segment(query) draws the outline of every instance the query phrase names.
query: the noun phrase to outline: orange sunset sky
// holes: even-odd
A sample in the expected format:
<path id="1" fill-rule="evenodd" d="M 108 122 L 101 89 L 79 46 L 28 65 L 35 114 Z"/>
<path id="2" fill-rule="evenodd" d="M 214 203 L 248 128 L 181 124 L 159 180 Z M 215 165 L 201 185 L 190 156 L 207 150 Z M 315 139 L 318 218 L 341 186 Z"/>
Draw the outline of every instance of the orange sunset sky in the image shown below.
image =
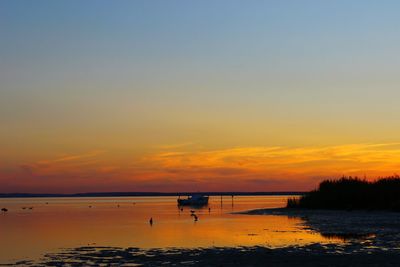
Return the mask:
<path id="1" fill-rule="evenodd" d="M 301 191 L 315 188 L 320 180 L 350 175 L 371 179 L 399 172 L 400 162 L 399 86 L 400 54 L 399 16 L 396 11 L 397 2 L 351 1 L 335 1 L 328 3 L 320 1 L 205 1 L 0 1 L 0 192 L 65 193 L 111 191 Z"/>

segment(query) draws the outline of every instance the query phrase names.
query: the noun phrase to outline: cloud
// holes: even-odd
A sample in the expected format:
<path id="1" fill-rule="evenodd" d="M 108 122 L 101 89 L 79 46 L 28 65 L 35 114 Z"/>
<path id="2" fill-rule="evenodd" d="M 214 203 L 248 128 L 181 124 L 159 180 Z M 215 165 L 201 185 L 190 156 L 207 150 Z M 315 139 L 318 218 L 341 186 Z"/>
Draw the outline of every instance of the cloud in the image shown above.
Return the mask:
<path id="1" fill-rule="evenodd" d="M 0 170 L 0 181 L 16 188 L 22 188 L 27 187 L 40 189 L 47 188 L 57 192 L 69 190 L 110 191 L 150 191 L 196 191 L 205 190 L 228 191 L 232 190 L 239 191 L 307 190 L 313 188 L 323 178 L 332 178 L 348 175 L 374 178 L 397 173 L 400 167 L 400 143 L 381 143 L 377 144 L 351 144 L 335 146 L 307 147 L 262 146 L 241 147 L 213 150 L 200 149 L 196 150 L 189 146 L 173 146 L 165 147 L 138 157 L 131 157 L 125 154 L 119 157 L 115 153 L 96 150 L 83 153 L 61 155 L 52 159 L 45 159 L 30 163 L 20 164 L 19 168 L 15 170 L 9 168 Z"/>
<path id="2" fill-rule="evenodd" d="M 92 151 L 80 154 L 76 154 L 70 155 L 72 154 L 67 155 L 63 155 L 54 159 L 44 160 L 39 161 L 33 164 L 36 166 L 50 165 L 60 163 L 64 163 L 75 162 L 73 163 L 81 162 L 84 160 L 92 159 L 96 157 L 101 154 L 105 153 L 105 151 L 101 150 L 96 150 Z"/>
<path id="3" fill-rule="evenodd" d="M 203 176 L 205 181 L 214 177 L 219 177 L 219 179 L 237 177 L 245 180 L 260 177 L 279 177 L 293 180 L 319 176 L 358 175 L 368 174 L 368 176 L 393 174 L 400 166 L 400 143 L 390 143 L 386 144 L 352 144 L 336 146 L 312 147 L 241 147 L 218 150 L 200 151 L 162 151 L 148 155 L 142 158 L 142 165 L 150 166 L 155 176 L 175 174 L 177 178 L 186 175 L 198 177 Z"/>
<path id="4" fill-rule="evenodd" d="M 25 163 L 20 165 L 20 169 L 25 173 L 30 176 L 35 177 L 45 177 L 54 176 L 52 177 L 63 176 L 69 173 L 72 178 L 78 173 L 82 175 L 85 171 L 86 174 L 88 170 L 92 171 L 97 168 L 104 171 L 107 166 L 96 167 L 102 165 L 98 160 L 99 156 L 105 153 L 105 151 L 99 150 L 95 150 L 89 152 L 78 154 L 74 154 L 62 155 L 58 157 L 51 159 L 40 160 L 36 162 L 32 163 Z"/>
<path id="5" fill-rule="evenodd" d="M 91 158 L 95 157 L 101 154 L 105 153 L 105 151 L 101 150 L 97 150 L 77 155 L 66 155 L 64 156 L 53 160 L 52 162 L 67 162 L 80 160 L 84 159 Z"/>

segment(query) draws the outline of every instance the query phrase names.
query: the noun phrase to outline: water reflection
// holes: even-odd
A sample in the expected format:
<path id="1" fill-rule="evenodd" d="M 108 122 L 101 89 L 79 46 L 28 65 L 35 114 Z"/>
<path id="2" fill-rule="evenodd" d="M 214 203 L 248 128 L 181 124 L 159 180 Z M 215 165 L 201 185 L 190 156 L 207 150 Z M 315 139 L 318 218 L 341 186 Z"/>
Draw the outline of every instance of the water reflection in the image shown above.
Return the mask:
<path id="1" fill-rule="evenodd" d="M 281 247 L 291 245 L 299 245 L 317 242 L 339 242 L 337 237 L 325 237 L 319 234 L 300 228 L 301 218 L 289 218 L 285 216 L 254 216 L 231 214 L 232 211 L 240 211 L 258 208 L 279 207 L 284 205 L 286 197 L 278 196 L 236 197 L 232 198 L 228 196 L 223 198 L 221 203 L 221 197 L 210 197 L 210 202 L 208 206 L 195 209 L 191 207 L 177 207 L 176 197 L 91 198 L 17 199 L 0 199 L 1 206 L 8 209 L 7 214 L 0 214 L 0 263 L 6 261 L 27 258 L 36 258 L 45 253 L 55 251 L 61 248 L 85 246 L 89 245 L 150 248 L 181 247 L 208 247 L 217 246 L 221 247 L 250 246 L 259 245 L 271 247 Z M 23 209 L 23 207 L 32 207 L 32 209 Z M 148 222 L 152 217 L 152 223 Z"/>
<path id="2" fill-rule="evenodd" d="M 376 235 L 372 233 L 363 234 L 357 233 L 321 233 L 322 236 L 327 238 L 336 240 L 339 239 L 343 241 L 355 240 L 366 239 L 371 239 L 376 237 Z"/>

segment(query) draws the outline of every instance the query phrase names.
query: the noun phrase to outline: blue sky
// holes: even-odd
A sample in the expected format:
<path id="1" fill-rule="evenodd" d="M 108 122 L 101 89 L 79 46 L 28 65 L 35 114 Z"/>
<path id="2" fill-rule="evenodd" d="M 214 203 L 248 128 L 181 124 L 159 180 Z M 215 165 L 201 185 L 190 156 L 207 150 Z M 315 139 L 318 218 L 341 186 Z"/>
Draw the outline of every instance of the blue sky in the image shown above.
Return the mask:
<path id="1" fill-rule="evenodd" d="M 66 154 L 86 154 L 92 151 L 103 150 L 110 151 L 110 159 L 123 161 L 152 153 L 155 147 L 185 144 L 196 144 L 190 151 L 197 151 L 243 147 L 283 146 L 288 147 L 331 146 L 364 143 L 397 143 L 400 132 L 398 121 L 400 89 L 398 91 L 400 62 L 399 1 L 126 1 L 39 1 L 2 0 L 0 5 L 0 121 L 3 126 L 0 132 L 0 144 L 4 149 L 0 157 L 7 172 L 24 163 L 38 161 Z"/>

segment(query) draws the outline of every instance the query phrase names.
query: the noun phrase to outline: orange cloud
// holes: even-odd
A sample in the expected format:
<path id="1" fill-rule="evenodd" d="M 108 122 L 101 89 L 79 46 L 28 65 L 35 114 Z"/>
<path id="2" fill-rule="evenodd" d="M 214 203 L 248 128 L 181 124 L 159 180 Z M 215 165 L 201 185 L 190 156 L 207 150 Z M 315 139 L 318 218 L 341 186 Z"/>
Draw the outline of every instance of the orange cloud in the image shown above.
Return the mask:
<path id="1" fill-rule="evenodd" d="M 230 181 L 237 181 L 244 186 L 249 186 L 253 180 L 262 181 L 263 177 L 266 182 L 270 180 L 283 181 L 286 187 L 290 187 L 290 183 L 297 185 L 308 183 L 308 187 L 315 186 L 310 182 L 315 181 L 316 177 L 323 177 L 347 175 L 369 176 L 373 177 L 392 174 L 400 168 L 400 144 L 396 143 L 388 144 L 354 144 L 337 146 L 292 148 L 284 147 L 242 147 L 219 150 L 203 151 L 163 151 L 148 155 L 141 160 L 143 165 L 152 167 L 147 176 L 160 177 L 164 176 L 173 178 L 188 177 L 196 178 L 205 183 L 217 180 L 224 181 L 228 186 Z"/>
<path id="2" fill-rule="evenodd" d="M 71 191 L 192 191 L 214 190 L 219 191 L 266 191 L 307 190 L 315 187 L 319 180 L 329 177 L 338 177 L 342 175 L 362 176 L 366 175 L 370 178 L 395 174 L 400 166 L 400 143 L 394 143 L 381 144 L 354 144 L 335 146 L 313 147 L 240 147 L 215 150 L 205 150 L 195 149 L 189 144 L 163 146 L 154 151 L 140 157 L 131 157 L 125 153 L 119 156 L 117 150 L 108 152 L 97 150 L 79 154 L 63 155 L 51 159 L 41 160 L 33 163 L 21 164 L 19 169 L 5 168 L 0 166 L 0 180 L 5 184 L 5 188 L 21 188 L 25 190 Z"/>
<path id="3" fill-rule="evenodd" d="M 143 160 L 146 164 L 154 164 L 160 167 L 167 168 L 201 168 L 220 167 L 243 168 L 251 170 L 273 169 L 280 168 L 283 166 L 292 168 L 300 164 L 313 163 L 317 163 L 316 167 L 321 167 L 320 161 L 342 163 L 351 161 L 351 162 L 364 164 L 368 163 L 373 165 L 390 167 L 388 166 L 393 165 L 397 168 L 400 161 L 400 144 L 395 143 L 393 144 L 355 144 L 338 146 L 320 147 L 286 148 L 288 147 L 244 147 L 220 150 L 193 152 L 172 151 L 155 153 L 144 157 Z"/>
<path id="4" fill-rule="evenodd" d="M 78 169 L 84 169 L 88 167 L 92 167 L 98 165 L 98 156 L 105 153 L 106 151 L 96 150 L 85 153 L 70 155 L 63 155 L 59 157 L 53 159 L 41 160 L 33 163 L 27 164 L 22 164 L 21 168 L 27 172 L 32 175 L 38 175 L 42 176 L 49 175 L 55 175 L 61 172 L 70 172 L 75 171 Z"/>

